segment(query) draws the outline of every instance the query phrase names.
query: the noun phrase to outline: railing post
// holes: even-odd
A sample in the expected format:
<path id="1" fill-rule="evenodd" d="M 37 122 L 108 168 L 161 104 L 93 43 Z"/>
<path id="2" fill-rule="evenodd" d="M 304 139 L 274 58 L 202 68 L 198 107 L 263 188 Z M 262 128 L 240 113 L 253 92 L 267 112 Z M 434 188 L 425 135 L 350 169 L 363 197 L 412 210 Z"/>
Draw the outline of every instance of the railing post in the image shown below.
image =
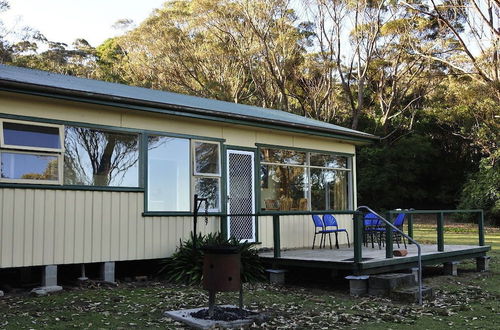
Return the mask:
<path id="1" fill-rule="evenodd" d="M 479 243 L 480 246 L 484 246 L 485 244 L 484 224 L 484 214 L 483 210 L 480 210 L 479 214 L 478 225 Z"/>
<path id="2" fill-rule="evenodd" d="M 439 252 L 443 252 L 444 250 L 444 214 L 441 212 L 437 214 L 437 240 L 438 250 Z"/>
<path id="3" fill-rule="evenodd" d="M 409 213 L 411 214 L 407 214 L 408 216 L 408 236 L 412 238 L 412 239 L 414 238 L 413 233 L 413 214 Z M 413 244 L 410 240 L 409 243 L 409 244 Z"/>
<path id="4" fill-rule="evenodd" d="M 385 234 L 386 246 L 386 258 L 392 258 L 393 256 L 393 230 L 387 223 L 385 227 L 386 229 Z M 392 223 L 392 215 L 390 211 L 389 210 L 386 214 L 386 220 Z"/>
<path id="5" fill-rule="evenodd" d="M 357 263 L 362 262 L 362 255 L 363 233 L 363 214 L 360 212 L 355 212 L 353 216 L 354 224 L 353 222 L 354 228 L 354 262 Z"/>
<path id="6" fill-rule="evenodd" d="M 227 215 L 221 215 L 220 219 L 221 223 L 220 224 L 221 232 L 224 238 L 228 238 L 227 221 Z"/>
<path id="7" fill-rule="evenodd" d="M 279 215 L 273 215 L 273 231 L 274 251 L 274 258 L 279 258 L 281 257 L 280 244 L 280 222 Z"/>

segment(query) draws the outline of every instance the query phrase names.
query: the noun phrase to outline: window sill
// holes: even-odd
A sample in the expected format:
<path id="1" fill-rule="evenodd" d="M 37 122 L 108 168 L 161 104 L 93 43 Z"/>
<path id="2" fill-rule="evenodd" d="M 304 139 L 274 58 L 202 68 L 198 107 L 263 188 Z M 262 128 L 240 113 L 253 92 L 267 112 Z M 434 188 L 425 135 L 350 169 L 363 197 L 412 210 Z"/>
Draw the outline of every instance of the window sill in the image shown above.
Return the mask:
<path id="1" fill-rule="evenodd" d="M 144 188 L 134 187 L 123 187 L 101 186 L 85 186 L 48 184 L 36 184 L 20 183 L 16 183 L 0 182 L 0 188 L 12 188 L 35 189 L 42 189 L 65 190 L 74 190 L 97 191 L 108 191 L 131 192 L 144 192 Z"/>
<path id="2" fill-rule="evenodd" d="M 184 216 L 188 216 L 192 217 L 194 216 L 193 212 L 187 212 L 165 211 L 147 211 L 142 213 L 143 218 L 144 217 L 167 217 Z M 224 215 L 223 213 L 219 212 L 209 212 L 207 216 L 220 216 Z M 199 214 L 198 212 L 198 219 L 202 219 L 205 215 L 204 212 L 200 212 Z"/>

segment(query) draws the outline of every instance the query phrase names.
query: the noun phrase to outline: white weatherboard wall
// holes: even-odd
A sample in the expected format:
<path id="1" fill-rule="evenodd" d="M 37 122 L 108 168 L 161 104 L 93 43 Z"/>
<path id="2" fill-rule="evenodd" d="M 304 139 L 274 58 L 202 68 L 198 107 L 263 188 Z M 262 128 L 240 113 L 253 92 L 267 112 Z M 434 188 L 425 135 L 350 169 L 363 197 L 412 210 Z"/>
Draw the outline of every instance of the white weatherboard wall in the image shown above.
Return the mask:
<path id="1" fill-rule="evenodd" d="M 179 244 L 179 240 L 188 238 L 192 228 L 192 216 L 142 216 L 144 205 L 144 192 L 133 192 L 0 187 L 0 268 L 58 264 L 84 263 L 162 258 L 171 255 Z M 153 114 L 125 109 L 5 92 L 0 92 L 0 117 L 4 114 L 56 120 L 71 123 L 84 123 L 108 126 L 115 129 L 128 128 L 169 133 L 174 133 L 224 139 L 227 146 L 255 147 L 257 143 L 355 154 L 355 148 L 353 144 L 333 139 L 247 126 Z M 281 221 L 281 248 L 311 247 L 314 229 L 310 216 L 282 216 Z M 259 217 L 259 239 L 262 243 L 261 247 L 273 247 L 272 216 Z M 206 227 L 201 216 L 198 226 L 200 232 L 214 232 L 220 229 L 220 217 L 210 218 Z M 352 231 L 350 216 L 338 216 L 339 225 Z M 340 244 L 346 243 L 345 235 L 340 234 Z"/>
<path id="2" fill-rule="evenodd" d="M 311 216 L 297 215 L 291 215 L 287 216 L 280 216 L 280 249 L 311 248 L 312 246 L 315 230 Z M 262 244 L 258 247 L 274 248 L 273 235 L 273 221 L 272 216 L 263 216 L 259 218 L 259 240 Z M 346 228 L 349 232 L 349 238 L 352 244 L 353 237 L 352 234 L 353 227 L 351 215 L 334 215 L 338 222 L 339 228 Z M 347 237 L 345 233 L 338 233 L 339 244 L 347 244 Z M 317 235 L 315 244 L 319 248 L 320 235 Z M 332 233 L 332 244 L 335 244 L 335 237 Z"/>
<path id="3" fill-rule="evenodd" d="M 28 189 L 19 189 L 1 188 L 0 193 L 0 268 L 56 264 L 86 263 L 95 262 L 129 260 L 160 258 L 171 255 L 179 244 L 179 239 L 188 238 L 192 228 L 192 217 L 142 217 L 143 205 L 143 193 L 131 192 L 122 192 Z M 198 230 L 205 233 L 218 230 L 220 226 L 218 218 L 210 218 L 207 226 L 203 221 L 199 221 Z"/>

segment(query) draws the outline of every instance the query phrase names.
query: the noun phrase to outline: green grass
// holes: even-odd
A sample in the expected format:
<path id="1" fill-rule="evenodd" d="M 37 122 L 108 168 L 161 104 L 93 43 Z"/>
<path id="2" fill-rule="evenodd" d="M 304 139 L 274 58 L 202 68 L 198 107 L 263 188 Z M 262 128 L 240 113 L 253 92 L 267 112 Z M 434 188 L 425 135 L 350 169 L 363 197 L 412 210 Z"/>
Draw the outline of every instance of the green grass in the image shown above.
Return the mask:
<path id="1" fill-rule="evenodd" d="M 458 277 L 438 276 L 439 270 L 426 272 L 425 283 L 437 290 L 436 301 L 426 302 L 423 307 L 393 302 L 386 299 L 369 297 L 353 298 L 348 295 L 348 287 L 340 285 L 315 285 L 312 280 L 305 280 L 308 286 L 296 286 L 276 287 L 261 283 L 245 287 L 245 304 L 249 308 L 266 312 L 271 317 L 266 323 L 256 327 L 269 328 L 328 329 L 332 328 L 353 329 L 482 329 L 496 329 L 500 320 L 499 308 L 500 290 L 500 230 L 487 229 L 486 242 L 492 245 L 490 272 L 476 273 L 474 260 L 461 262 Z M 122 284 L 115 288 L 100 287 L 67 289 L 60 293 L 42 297 L 33 297 L 26 295 L 8 295 L 0 299 L 0 329 L 53 329 L 90 328 L 95 329 L 156 328 L 179 329 L 182 325 L 162 316 L 164 311 L 205 306 L 208 301 L 207 294 L 200 288 L 169 284 L 164 282 L 149 282 L 138 285 Z M 477 244 L 477 233 L 463 229 L 445 231 L 445 244 Z M 415 227 L 415 237 L 419 240 L 435 240 L 435 228 L 423 225 Z M 237 293 L 217 294 L 217 303 L 237 303 Z M 319 275 L 315 272 L 312 277 Z"/>

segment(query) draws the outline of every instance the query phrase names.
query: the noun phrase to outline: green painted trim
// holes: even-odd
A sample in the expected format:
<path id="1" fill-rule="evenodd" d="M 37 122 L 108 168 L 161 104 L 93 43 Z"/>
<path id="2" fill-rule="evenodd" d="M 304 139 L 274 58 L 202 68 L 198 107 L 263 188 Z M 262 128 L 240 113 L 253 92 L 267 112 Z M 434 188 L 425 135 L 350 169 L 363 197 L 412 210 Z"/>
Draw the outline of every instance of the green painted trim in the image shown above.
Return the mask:
<path id="1" fill-rule="evenodd" d="M 168 217 L 187 216 L 191 217 L 194 215 L 192 211 L 144 211 L 146 212 L 142 212 L 142 216 L 145 217 Z M 215 212 L 211 213 L 209 212 L 208 216 L 211 217 L 220 217 L 225 216 L 223 213 L 219 212 Z"/>
<path id="2" fill-rule="evenodd" d="M 230 149 L 237 150 L 253 152 L 257 152 L 257 147 L 247 147 L 232 145 L 227 145 L 227 144 L 225 145 L 226 149 Z"/>
<path id="3" fill-rule="evenodd" d="M 370 274 L 386 272 L 392 270 L 406 269 L 417 266 L 418 260 L 418 256 L 406 257 L 386 259 L 380 261 L 350 262 L 327 261 L 300 259 L 288 259 L 285 257 L 276 258 L 272 257 L 258 257 L 265 263 L 271 262 L 277 265 L 290 266 L 309 267 L 327 269 L 349 270 L 363 274 Z M 485 255 L 491 248 L 489 245 L 482 247 L 476 247 L 463 250 L 437 253 L 422 256 L 422 264 L 427 265 L 440 264 L 449 261 L 467 259 Z"/>
<path id="4" fill-rule="evenodd" d="M 280 235 L 280 222 L 279 215 L 274 215 L 273 218 L 273 244 L 274 258 L 280 258 L 281 256 Z"/>
<path id="5" fill-rule="evenodd" d="M 293 215 L 322 215 L 326 214 L 339 215 L 343 215 L 347 214 L 351 215 L 356 213 L 356 211 L 350 210 L 321 210 L 313 211 L 264 211 L 258 212 L 258 215 L 263 216 L 271 216 L 278 215 L 282 216 Z"/>
<path id="6" fill-rule="evenodd" d="M 485 245 L 485 241 L 484 224 L 484 213 L 481 209 L 481 211 L 479 214 L 478 225 L 479 243 L 480 246 L 484 246 Z"/>
<path id="7" fill-rule="evenodd" d="M 369 144 L 380 139 L 376 137 L 367 137 L 353 136 L 348 133 L 343 134 L 341 133 L 328 133 L 312 129 L 303 129 L 290 127 L 285 124 L 281 125 L 277 124 L 266 124 L 255 122 L 250 118 L 246 120 L 237 119 L 233 119 L 228 116 L 219 116 L 199 114 L 172 109 L 173 106 L 162 108 L 134 105 L 118 102 L 114 102 L 98 100 L 72 96 L 66 96 L 57 94 L 22 90 L 20 89 L 0 87 L 1 91 L 11 92 L 52 98 L 78 102 L 85 103 L 102 105 L 140 111 L 198 119 L 248 126 L 271 129 L 275 129 L 302 134 L 319 136 L 337 139 L 339 140 L 359 142 Z"/>
<path id="8" fill-rule="evenodd" d="M 386 258 L 393 258 L 393 236 L 392 227 L 390 227 L 386 222 L 385 229 L 386 229 L 385 234 L 386 254 Z M 386 220 L 390 222 L 391 223 L 393 223 L 392 217 L 390 212 L 386 212 Z"/>
<path id="9" fill-rule="evenodd" d="M 100 129 L 108 131 L 153 135 L 165 136 L 172 137 L 190 139 L 197 139 L 209 141 L 221 142 L 225 142 L 226 140 L 222 138 L 217 138 L 209 137 L 198 135 L 194 135 L 161 131 L 150 130 L 117 126 L 104 125 L 81 122 L 66 121 L 27 116 L 0 113 L 0 118 L 5 118 L 9 119 L 18 120 L 30 121 L 40 123 L 48 123 L 62 125 L 83 127 L 87 128 Z"/>
<path id="10" fill-rule="evenodd" d="M 193 212 L 189 212 L 163 211 L 144 211 L 146 212 L 142 212 L 142 216 L 145 217 L 167 217 L 182 216 L 191 217 L 193 216 Z"/>
<path id="11" fill-rule="evenodd" d="M 221 211 L 226 214 L 228 213 L 227 206 L 228 203 L 227 198 L 227 185 L 228 181 L 227 180 L 228 176 L 227 159 L 227 147 L 225 144 L 221 144 L 220 148 L 221 156 L 220 154 L 221 160 L 221 185 L 220 189 L 221 197 L 220 203 Z M 220 229 L 224 236 L 225 237 L 229 238 L 229 234 L 228 217 L 223 215 L 220 219 L 221 223 L 220 224 Z"/>
<path id="12" fill-rule="evenodd" d="M 484 211 L 481 209 L 460 209 L 458 210 L 394 210 L 388 211 L 392 214 L 402 213 L 409 214 L 437 214 L 441 213 L 445 214 L 462 213 L 479 213 Z"/>
<path id="13" fill-rule="evenodd" d="M 94 191 L 106 191 L 129 192 L 144 192 L 144 188 L 138 187 L 127 187 L 105 186 L 97 186 L 65 185 L 39 184 L 13 183 L 0 183 L 0 188 L 8 188 L 31 189 L 42 189 L 65 190 L 71 190 Z"/>
<path id="14" fill-rule="evenodd" d="M 422 255 L 422 263 L 427 265 L 438 264 L 447 261 L 452 260 L 472 258 L 477 254 L 483 254 L 491 250 L 491 246 L 478 247 L 468 248 L 463 250 L 442 252 L 424 255 Z M 367 269 L 380 267 L 389 265 L 402 264 L 415 264 L 419 261 L 417 256 L 413 256 L 411 257 L 406 257 L 394 258 L 386 259 L 378 261 L 372 261 L 362 262 L 362 269 Z"/>
<path id="15" fill-rule="evenodd" d="M 145 211 L 143 214 L 144 217 L 144 213 L 148 212 L 148 177 L 149 173 L 148 154 L 148 143 L 149 135 L 147 134 L 142 134 L 141 145 L 141 151 L 142 157 L 141 155 L 142 160 L 143 168 L 142 174 L 144 191 L 143 208 L 144 212 Z"/>
<path id="16" fill-rule="evenodd" d="M 356 268 L 354 263 L 350 262 L 343 262 L 325 261 L 311 260 L 289 259 L 285 258 L 263 257 L 258 257 L 266 264 L 272 264 L 276 266 L 290 266 L 310 268 L 331 269 L 354 271 Z"/>
<path id="17" fill-rule="evenodd" d="M 351 157 L 355 156 L 355 153 L 348 153 L 340 152 L 328 151 L 316 149 L 312 149 L 296 147 L 291 147 L 280 145 L 256 143 L 256 145 L 259 150 L 259 159 L 260 157 L 260 149 L 262 148 L 283 149 L 296 151 L 305 152 L 318 153 L 329 154 L 339 156 L 344 156 Z"/>
<path id="18" fill-rule="evenodd" d="M 442 213 L 438 213 L 437 216 L 437 239 L 438 251 L 442 252 L 443 250 L 444 252 L 444 214 Z"/>
<path id="19" fill-rule="evenodd" d="M 412 239 L 414 238 L 413 227 L 413 214 L 409 214 L 408 217 L 408 236 L 412 238 Z M 414 244 L 410 241 L 407 243 L 412 244 Z"/>
<path id="20" fill-rule="evenodd" d="M 356 212 L 354 215 L 354 243 L 353 241 L 354 249 L 354 263 L 358 263 L 362 261 L 362 255 L 363 233 L 363 224 L 364 226 L 363 218 L 363 214 L 360 212 Z"/>

